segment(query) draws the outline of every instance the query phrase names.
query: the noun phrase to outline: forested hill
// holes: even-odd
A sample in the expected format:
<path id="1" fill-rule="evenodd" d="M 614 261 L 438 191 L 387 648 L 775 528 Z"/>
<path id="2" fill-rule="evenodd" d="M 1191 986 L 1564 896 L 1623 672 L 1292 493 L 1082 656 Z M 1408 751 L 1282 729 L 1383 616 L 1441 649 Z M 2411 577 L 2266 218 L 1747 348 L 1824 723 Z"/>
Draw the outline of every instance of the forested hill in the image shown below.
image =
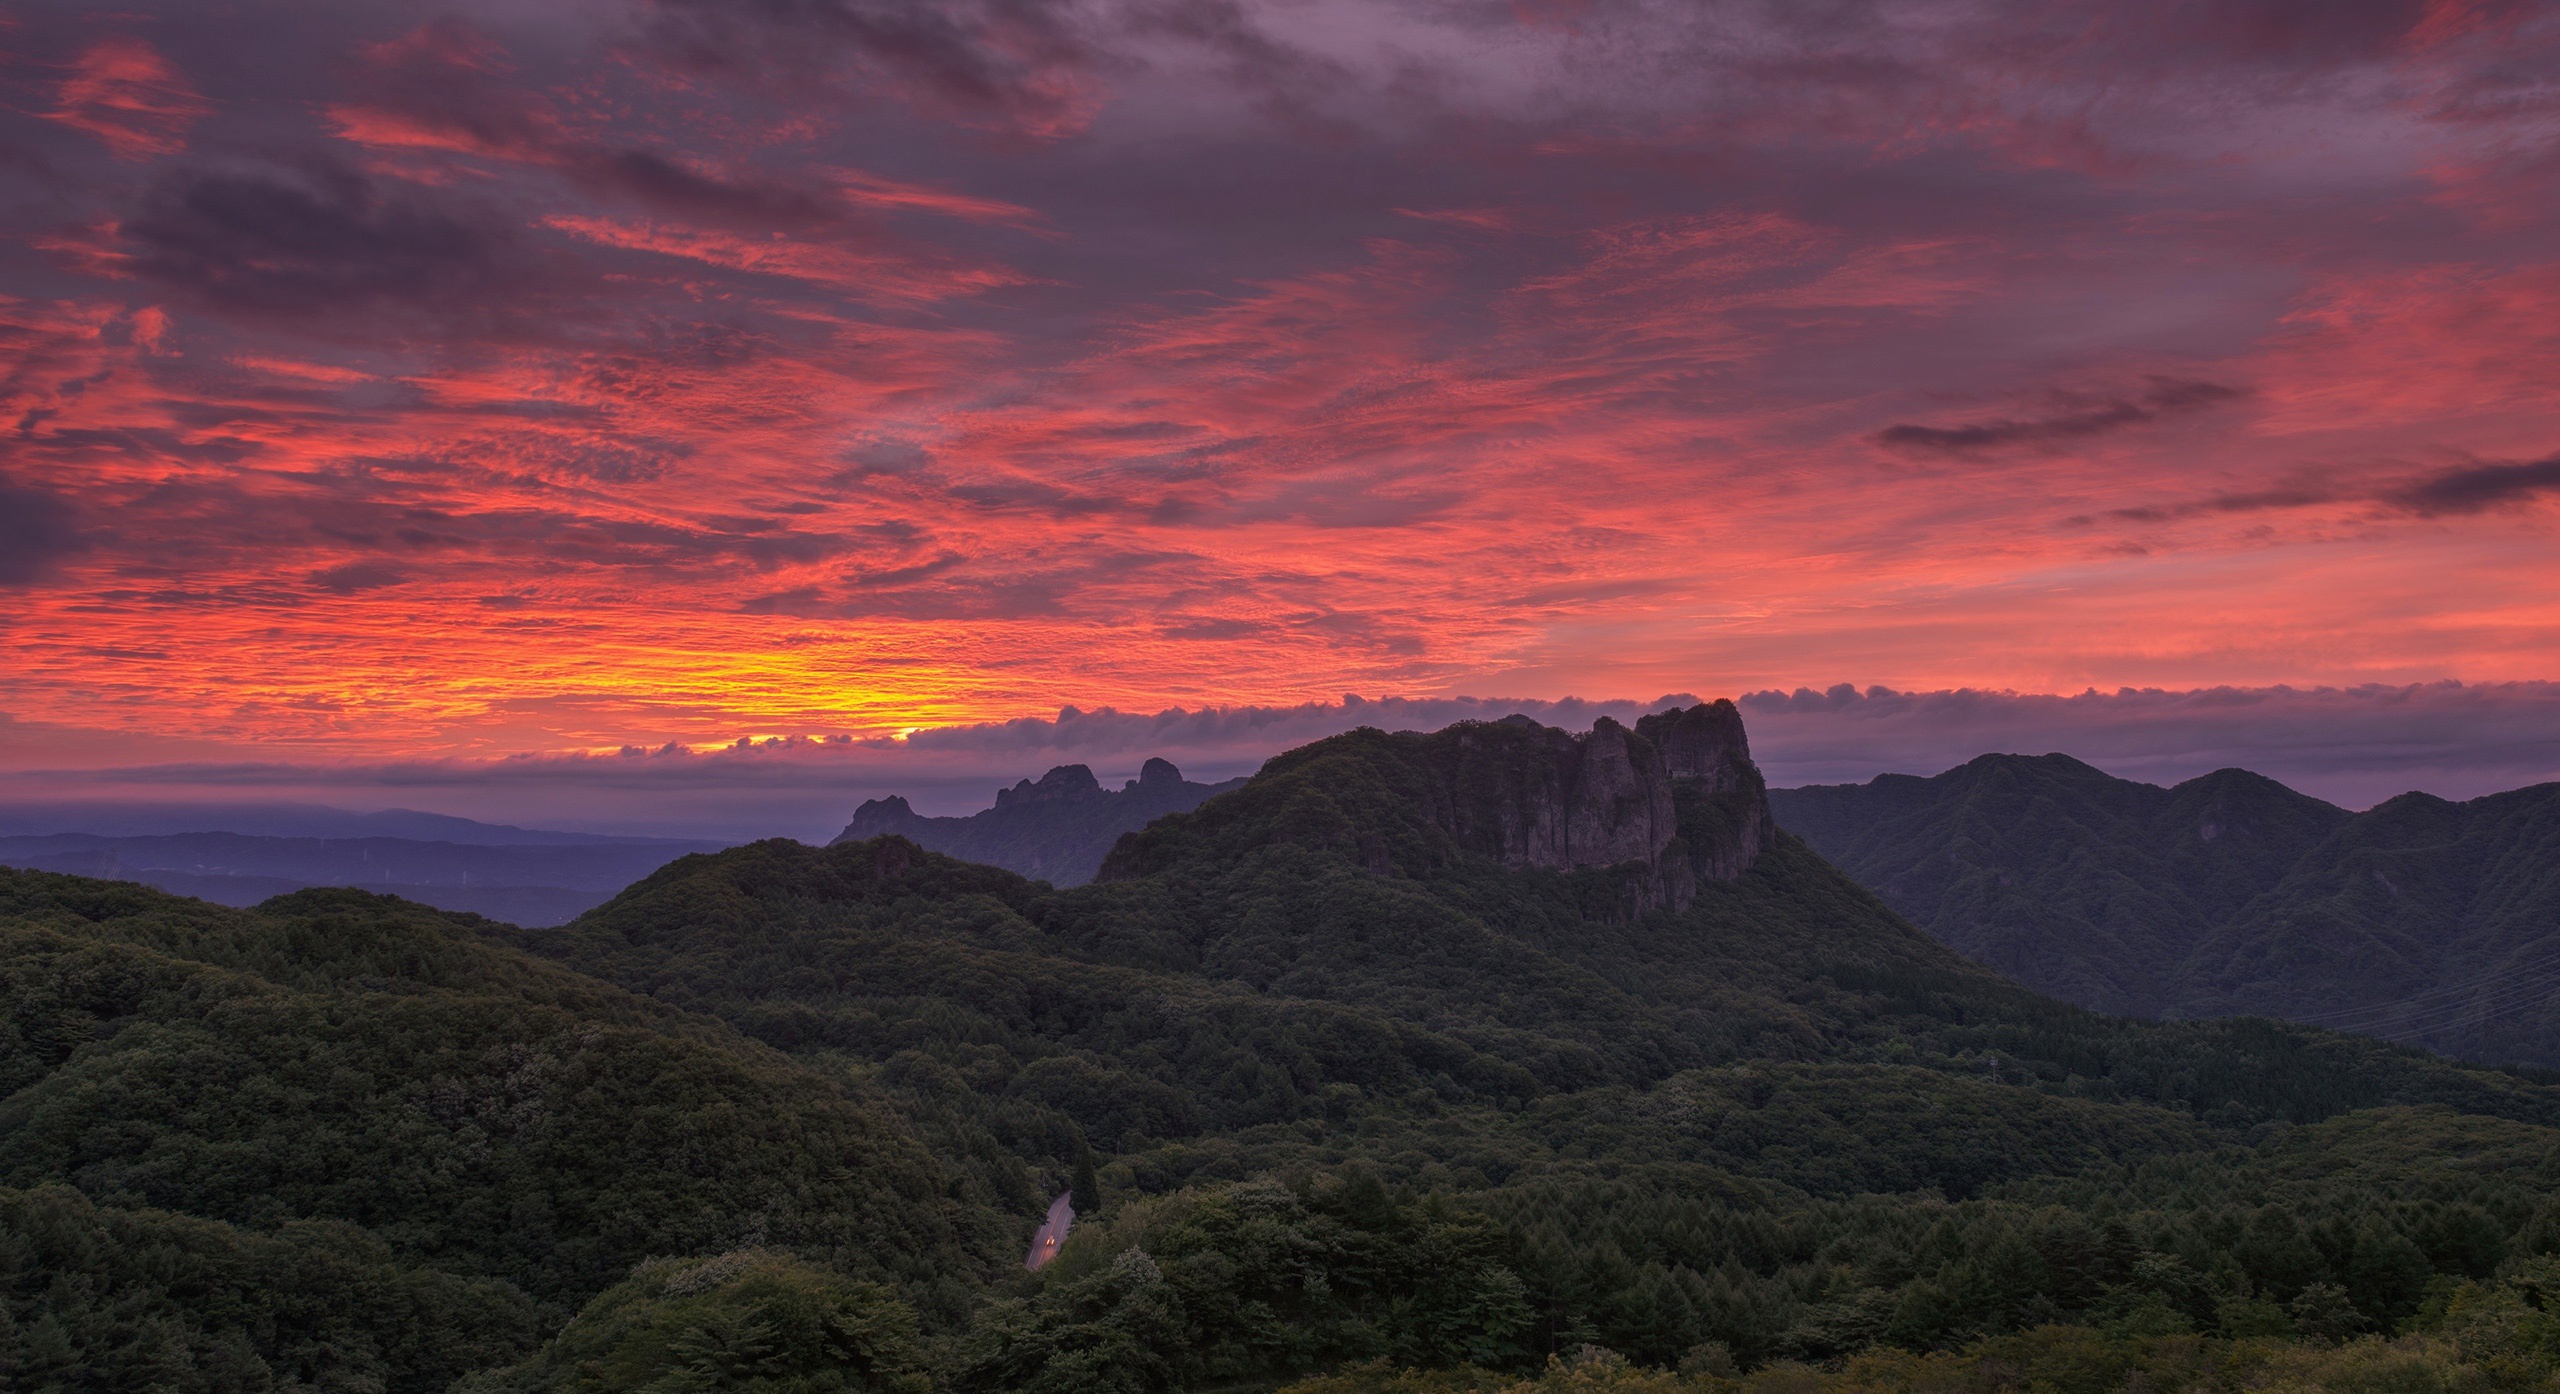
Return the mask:
<path id="1" fill-rule="evenodd" d="M 2065 756 L 1989 755 L 1930 779 L 1888 774 L 1866 784 L 1772 791 L 1779 821 L 1943 942 L 2041 991 L 2101 1010 L 2176 1017 L 2244 1013 L 2335 1025 L 2474 1059 L 2560 1065 L 2560 783 L 2458 803 L 2413 793 L 2353 814 L 2242 770 L 2223 770 L 2167 789 L 2116 778 Z"/>
<path id="2" fill-rule="evenodd" d="M 507 828 L 486 831 L 510 837 L 507 842 L 451 842 L 389 836 L 320 838 L 205 832 L 113 836 L 74 832 L 0 837 L 0 865 L 138 882 L 236 907 L 248 907 L 275 896 L 315 886 L 352 886 L 518 923 L 546 925 L 567 921 L 674 857 L 726 845 L 707 841 L 586 838 Z"/>
<path id="3" fill-rule="evenodd" d="M 1150 758 L 1137 777 L 1117 791 L 1104 790 L 1086 765 L 1055 766 L 1036 782 L 1026 779 L 997 792 L 994 806 L 963 818 L 917 815 L 904 797 L 895 795 L 864 802 L 836 841 L 840 843 L 896 834 L 930 850 L 1006 869 L 1063 887 L 1089 881 L 1116 840 L 1166 814 L 1190 811 L 1212 796 L 1243 785 L 1243 777 L 1209 785 L 1187 780 L 1170 760 Z"/>
<path id="4" fill-rule="evenodd" d="M 2145 1360 L 2305 1361 L 2340 1338 L 2403 1331 L 2465 1380 L 2549 1375 L 2533 1266 L 2560 1247 L 2560 1089 L 2353 1036 L 2257 1021 L 2154 1023 L 2103 1017 L 2031 994 L 1930 940 L 1773 823 L 1734 708 L 1722 702 L 1574 735 L 1515 720 L 1423 734 L 1359 731 L 1279 756 L 1248 784 L 1121 841 L 1097 882 L 1065 890 L 883 836 L 817 848 L 777 840 L 677 860 L 565 928 L 521 929 L 348 892 L 306 893 L 241 913 L 72 877 L 5 878 L 8 1097 L 0 1105 L 0 1256 L 16 1381 L 31 1387 L 246 1389 L 328 1385 L 458 1391 L 748 1389 L 1170 1394 L 1338 1373 L 1328 1388 L 1491 1389 L 1568 1357 L 1554 1388 L 1628 1387 L 1622 1362 L 1689 1369 L 1685 1389 L 1814 1389 L 1825 1376 L 1787 1364 L 1934 1357 L 1995 1370 L 2031 1329 L 2054 1388 L 2117 1390 Z M 1059 1258 L 1032 1275 L 1019 1259 L 1051 1196 L 1073 1183 L 1082 1213 Z"/>
<path id="5" fill-rule="evenodd" d="M 352 890 L 309 890 L 238 911 L 122 883 L 0 869 L 0 984 L 9 1029 L 0 1039 L 0 1336 L 11 1389 L 440 1389 L 463 1373 L 520 1359 L 579 1307 L 653 1256 L 781 1245 L 946 1321 L 960 1319 L 987 1275 L 1011 1267 L 1016 1198 L 973 1191 L 883 1105 L 726 1027 L 506 948 L 484 933 L 492 923 Z"/>

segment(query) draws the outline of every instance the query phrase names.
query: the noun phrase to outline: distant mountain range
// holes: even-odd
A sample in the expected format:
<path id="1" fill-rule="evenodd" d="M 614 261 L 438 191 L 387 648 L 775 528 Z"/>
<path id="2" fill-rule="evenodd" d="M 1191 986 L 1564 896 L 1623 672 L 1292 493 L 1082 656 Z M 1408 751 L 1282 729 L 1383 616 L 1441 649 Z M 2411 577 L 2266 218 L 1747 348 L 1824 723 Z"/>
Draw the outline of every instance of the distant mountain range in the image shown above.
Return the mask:
<path id="1" fill-rule="evenodd" d="M 1864 784 L 1772 790 L 1776 819 L 1943 943 L 2039 991 L 2099 1010 L 2151 1017 L 2258 1015 L 2339 1027 L 2478 1060 L 2560 1065 L 2560 783 L 2458 803 L 2411 792 L 2363 813 L 2348 812 L 2250 772 L 2229 768 L 2166 789 L 2120 778 L 2059 755 L 1988 755 L 1932 778 L 1888 774 Z"/>
<path id="2" fill-rule="evenodd" d="M 676 858 L 729 846 L 719 841 L 629 837 L 524 828 L 409 810 L 357 813 L 316 805 L 195 806 L 91 804 L 0 807 L 0 865 L 134 882 L 239 908 L 314 886 L 346 886 L 535 928 L 565 923 Z M 994 807 L 966 817 L 923 817 L 899 796 L 866 801 L 838 842 L 896 832 L 927 848 L 1070 887 L 1088 881 L 1119 836 L 1247 782 L 1194 783 L 1167 760 L 1153 759 L 1117 792 L 1104 789 L 1086 765 L 1065 765 L 996 793 Z"/>
<path id="3" fill-rule="evenodd" d="M 724 846 L 718 842 L 609 838 L 480 824 L 433 815 L 338 815 L 491 839 L 469 842 L 388 836 L 336 837 L 263 836 L 224 831 L 121 836 L 82 832 L 0 837 L 0 865 L 141 883 L 239 908 L 313 886 L 349 886 L 528 926 L 562 924 L 675 858 Z"/>
<path id="4" fill-rule="evenodd" d="M 866 801 L 835 842 L 842 843 L 891 834 L 906 837 L 925 849 L 1005 869 L 1062 887 L 1088 883 L 1119 838 L 1169 813 L 1189 812 L 1214 795 L 1245 785 L 1246 776 L 1208 785 L 1187 780 L 1173 763 L 1157 757 L 1146 761 L 1139 776 L 1115 792 L 1103 788 L 1087 765 L 1055 766 L 1036 782 L 1026 779 L 997 792 L 994 807 L 963 817 L 929 817 L 916 814 L 903 796 Z"/>
<path id="5" fill-rule="evenodd" d="M 215 830 L 261 837 L 348 839 L 395 838 L 480 846 L 698 846 L 695 839 L 604 834 L 486 823 L 468 818 L 404 809 L 359 813 L 324 805 L 284 802 L 221 804 L 182 802 L 57 802 L 19 801 L 0 804 L 0 837 L 76 832 L 118 837 L 171 835 Z"/>

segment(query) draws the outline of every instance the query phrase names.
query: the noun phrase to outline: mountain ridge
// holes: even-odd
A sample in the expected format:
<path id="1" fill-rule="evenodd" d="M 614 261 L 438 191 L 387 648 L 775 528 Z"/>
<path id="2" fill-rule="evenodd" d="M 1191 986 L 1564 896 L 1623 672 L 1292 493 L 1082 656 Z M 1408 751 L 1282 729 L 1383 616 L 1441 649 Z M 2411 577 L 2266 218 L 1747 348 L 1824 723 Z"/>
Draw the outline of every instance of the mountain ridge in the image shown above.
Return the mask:
<path id="1" fill-rule="evenodd" d="M 833 842 L 859 841 L 883 835 L 898 835 L 921 847 L 1008 869 L 1064 887 L 1089 881 L 1117 838 L 1164 814 L 1188 811 L 1212 796 L 1244 785 L 1247 776 L 1207 785 L 1186 780 L 1173 762 L 1154 756 L 1120 791 L 1106 791 L 1085 764 L 1054 766 L 1036 781 L 1027 778 L 996 791 L 993 805 L 972 815 L 932 817 L 917 814 L 904 796 L 890 795 L 865 801 Z"/>
<path id="2" fill-rule="evenodd" d="M 0 865 L 135 881 L 241 908 L 308 887 L 347 886 L 403 896 L 441 908 L 531 924 L 564 923 L 675 856 L 719 848 L 718 842 L 626 839 L 538 843 L 524 841 L 457 843 L 386 836 L 351 838 L 284 837 L 226 832 L 114 836 L 82 833 L 0 836 Z"/>
<path id="3" fill-rule="evenodd" d="M 1734 1394 L 1730 1370 L 1931 1358 L 1991 1342 L 2072 1339 L 2098 1354 L 2171 1332 L 2208 1357 L 2283 1330 L 2323 1343 L 2519 1299 L 2505 1277 L 2560 1251 L 2560 1088 L 2367 1038 L 2256 1019 L 2156 1023 L 2105 1016 L 2034 994 L 1924 934 L 1770 818 L 1737 721 L 1710 704 L 1578 734 L 1510 720 L 1422 733 L 1354 732 L 1284 753 L 1245 784 L 1119 839 L 1109 878 L 1066 888 L 880 835 L 815 848 L 780 838 L 674 859 L 564 927 L 516 927 L 352 891 L 307 891 L 240 912 L 79 878 L 0 872 L 0 1253 L 42 1256 L 0 1272 L 13 1330 L 45 1333 L 12 1379 L 206 1391 L 286 1383 L 503 1394 L 770 1383 L 908 1394 L 1179 1394 L 1340 1372 L 1346 1388 L 1491 1387 L 1557 1359 L 1688 1367 L 1684 1392 Z M 1096 1202 L 1038 1273 L 1020 1260 L 1052 1197 L 1071 1184 Z M 2055 1386 L 2121 1388 L 2122 1363 Z M 298 1265 L 331 1281 L 276 1287 Z"/>
<path id="4" fill-rule="evenodd" d="M 1931 778 L 1885 775 L 1867 783 L 1771 791 L 1782 821 L 1938 938 L 2034 987 L 2085 1005 L 2147 1016 L 2261 1014 L 2345 1025 L 2468 1058 L 2560 1064 L 2560 1012 L 2546 991 L 2560 979 L 2560 783 L 2456 803 L 2413 792 L 2361 813 L 2337 808 L 2246 771 L 2225 769 L 2167 788 L 2121 780 L 2066 756 L 1988 755 Z"/>

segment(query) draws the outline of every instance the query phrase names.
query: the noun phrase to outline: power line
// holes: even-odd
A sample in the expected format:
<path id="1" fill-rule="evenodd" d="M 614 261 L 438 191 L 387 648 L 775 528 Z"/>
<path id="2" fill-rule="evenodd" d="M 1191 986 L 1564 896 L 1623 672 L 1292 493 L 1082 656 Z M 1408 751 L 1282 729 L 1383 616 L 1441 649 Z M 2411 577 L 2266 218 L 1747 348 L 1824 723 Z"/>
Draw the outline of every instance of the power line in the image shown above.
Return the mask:
<path id="1" fill-rule="evenodd" d="M 2306 1024 L 2321 1024 L 2360 1017 L 2379 1015 L 2421 1007 L 2437 998 L 2453 1001 L 2495 983 L 2503 974 L 2493 973 L 2467 983 L 2401 998 L 2387 1003 L 2341 1009 L 2330 1012 L 2294 1016 L 2290 1019 Z M 2538 975 L 2536 981 L 2560 981 L 2560 964 L 2532 971 Z"/>
<path id="2" fill-rule="evenodd" d="M 2465 983 L 2438 988 L 2393 1001 L 2285 1017 L 2294 1023 L 2365 1034 L 2388 1040 L 2407 1041 L 2454 1029 L 2475 1029 L 2535 1008 L 2560 991 L 2560 962 L 2548 962 L 2531 968 L 2495 970 Z"/>

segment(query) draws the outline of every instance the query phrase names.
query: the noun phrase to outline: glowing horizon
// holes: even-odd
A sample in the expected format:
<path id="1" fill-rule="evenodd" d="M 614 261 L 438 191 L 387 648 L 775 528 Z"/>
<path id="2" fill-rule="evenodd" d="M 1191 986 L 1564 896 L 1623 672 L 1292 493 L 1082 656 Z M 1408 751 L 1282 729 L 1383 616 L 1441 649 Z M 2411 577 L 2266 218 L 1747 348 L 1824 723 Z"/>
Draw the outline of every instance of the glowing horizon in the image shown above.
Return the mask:
<path id="1" fill-rule="evenodd" d="M 2535 683 L 2560 676 L 2560 15 L 2536 4 L 1860 7 L 1798 15 L 1745 6 L 806 6 L 641 1 L 583 8 L 253 5 L 259 23 L 178 7 L 23 6 L 8 30 L 13 198 L 0 322 L 11 448 L 0 464 L 0 716 L 88 741 L 362 763 L 937 729 L 1084 708 L 1287 706 L 1360 693 L 1543 699 L 1867 683 L 1908 691 Z"/>

